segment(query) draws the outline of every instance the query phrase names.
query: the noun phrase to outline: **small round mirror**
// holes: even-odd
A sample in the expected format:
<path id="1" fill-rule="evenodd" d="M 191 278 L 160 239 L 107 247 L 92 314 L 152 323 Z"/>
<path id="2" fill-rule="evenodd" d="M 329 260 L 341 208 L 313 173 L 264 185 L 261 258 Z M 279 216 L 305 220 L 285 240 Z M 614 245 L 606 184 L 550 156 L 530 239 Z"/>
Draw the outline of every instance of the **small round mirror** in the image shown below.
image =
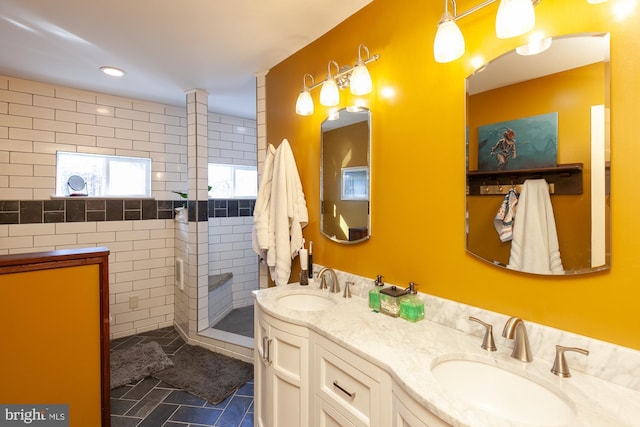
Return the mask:
<path id="1" fill-rule="evenodd" d="M 73 175 L 69 178 L 67 183 L 70 189 L 70 195 L 86 195 L 85 189 L 86 185 L 85 180 L 81 177 L 77 175 Z"/>

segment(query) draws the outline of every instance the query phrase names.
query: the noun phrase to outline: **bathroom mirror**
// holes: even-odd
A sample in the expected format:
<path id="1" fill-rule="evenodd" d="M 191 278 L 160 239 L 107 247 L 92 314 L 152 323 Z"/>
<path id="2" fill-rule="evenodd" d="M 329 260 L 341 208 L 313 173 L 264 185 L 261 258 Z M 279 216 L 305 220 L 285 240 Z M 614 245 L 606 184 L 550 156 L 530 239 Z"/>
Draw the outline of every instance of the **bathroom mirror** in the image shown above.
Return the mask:
<path id="1" fill-rule="evenodd" d="M 489 62 L 467 78 L 466 111 L 466 169 L 467 185 L 466 208 L 466 248 L 468 252 L 494 265 L 535 274 L 581 274 L 608 269 L 610 265 L 610 203 L 609 180 L 610 161 L 609 110 L 609 34 L 576 34 L 552 38 L 550 47 L 538 54 L 526 55 L 511 51 Z M 545 179 L 549 185 L 552 215 L 545 215 L 547 221 L 555 222 L 557 245 L 562 266 L 559 271 L 519 268 L 515 257 L 544 257 L 539 248 L 520 253 L 521 244 L 535 228 L 529 221 L 515 233 L 515 226 L 500 208 L 514 203 L 506 194 L 512 189 L 519 193 L 525 180 Z M 516 222 L 518 209 L 525 203 L 530 207 L 532 199 L 519 197 L 520 203 L 515 204 Z M 545 236 L 542 240 L 553 246 L 553 238 Z M 513 255 L 514 238 L 518 240 Z M 540 219 L 542 215 L 528 216 Z"/>
<path id="2" fill-rule="evenodd" d="M 371 118 L 369 109 L 358 107 L 350 107 L 333 112 L 321 125 L 320 207 L 320 230 L 323 235 L 336 242 L 350 244 L 365 241 L 370 237 L 370 124 Z"/>

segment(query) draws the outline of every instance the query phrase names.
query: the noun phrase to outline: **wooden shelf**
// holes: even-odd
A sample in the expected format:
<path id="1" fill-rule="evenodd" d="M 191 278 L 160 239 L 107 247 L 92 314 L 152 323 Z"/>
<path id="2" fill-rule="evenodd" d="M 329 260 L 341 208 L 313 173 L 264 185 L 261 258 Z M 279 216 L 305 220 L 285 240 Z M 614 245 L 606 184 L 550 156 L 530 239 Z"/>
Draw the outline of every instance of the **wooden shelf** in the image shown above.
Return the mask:
<path id="1" fill-rule="evenodd" d="M 467 171 L 467 195 L 493 195 L 506 194 L 509 188 L 523 184 L 526 179 L 545 179 L 550 185 L 552 194 L 559 195 L 580 195 L 583 191 L 583 183 L 582 181 L 583 163 L 573 163 L 560 165 L 553 167 L 530 169 L 491 171 Z"/>

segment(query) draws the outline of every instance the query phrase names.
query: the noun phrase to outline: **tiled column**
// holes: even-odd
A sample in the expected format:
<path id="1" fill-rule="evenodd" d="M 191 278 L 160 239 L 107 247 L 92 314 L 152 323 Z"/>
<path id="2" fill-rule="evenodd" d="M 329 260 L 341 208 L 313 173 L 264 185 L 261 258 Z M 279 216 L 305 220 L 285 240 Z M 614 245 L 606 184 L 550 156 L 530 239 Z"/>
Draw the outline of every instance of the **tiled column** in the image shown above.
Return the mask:
<path id="1" fill-rule="evenodd" d="M 188 258 L 186 272 L 187 278 L 185 288 L 188 301 L 188 333 L 191 338 L 201 329 L 208 327 L 208 198 L 208 181 L 207 177 L 208 167 L 208 123 L 208 107 L 207 92 L 198 89 L 187 92 L 187 155 L 188 177 L 188 229 L 187 238 Z"/>
<path id="2" fill-rule="evenodd" d="M 257 152 L 257 157 L 258 177 L 259 183 L 261 179 L 267 152 L 266 119 L 266 76 L 267 72 L 256 74 L 256 109 L 257 113 L 256 118 Z M 259 263 L 259 288 L 268 288 L 268 266 L 264 263 Z"/>

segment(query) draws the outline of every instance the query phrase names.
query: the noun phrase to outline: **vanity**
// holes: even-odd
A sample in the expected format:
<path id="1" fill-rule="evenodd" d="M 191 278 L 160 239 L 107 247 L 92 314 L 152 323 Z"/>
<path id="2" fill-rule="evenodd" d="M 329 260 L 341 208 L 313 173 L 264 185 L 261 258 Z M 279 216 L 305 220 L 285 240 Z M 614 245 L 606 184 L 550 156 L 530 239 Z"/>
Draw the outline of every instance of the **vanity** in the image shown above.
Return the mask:
<path id="1" fill-rule="evenodd" d="M 351 298 L 319 289 L 317 281 L 307 286 L 295 284 L 255 291 L 255 426 L 392 426 L 396 427 L 453 426 L 511 426 L 534 425 L 563 426 L 632 426 L 640 417 L 640 384 L 635 373 L 640 372 L 640 352 L 557 330 L 525 321 L 534 355 L 532 363 L 524 363 L 511 357 L 513 341 L 502 338 L 500 333 L 508 316 L 419 293 L 425 304 L 425 319 L 415 323 L 374 312 L 368 307 L 367 293 L 374 281 L 338 272 L 340 282 L 353 281 Z M 572 378 L 562 378 L 551 373 L 556 344 L 588 348 L 589 356 L 572 353 L 566 357 Z M 485 329 L 468 319 L 473 316 L 493 325 L 497 352 L 481 349 Z M 489 399 L 489 403 L 473 401 L 473 397 L 463 396 L 455 388 L 461 381 L 464 388 L 477 387 L 479 397 Z M 508 405 L 480 406 L 491 404 L 493 391 L 502 391 L 514 398 Z M 455 372 L 463 372 L 463 378 L 455 378 Z M 518 402 L 519 391 L 525 394 Z"/>

